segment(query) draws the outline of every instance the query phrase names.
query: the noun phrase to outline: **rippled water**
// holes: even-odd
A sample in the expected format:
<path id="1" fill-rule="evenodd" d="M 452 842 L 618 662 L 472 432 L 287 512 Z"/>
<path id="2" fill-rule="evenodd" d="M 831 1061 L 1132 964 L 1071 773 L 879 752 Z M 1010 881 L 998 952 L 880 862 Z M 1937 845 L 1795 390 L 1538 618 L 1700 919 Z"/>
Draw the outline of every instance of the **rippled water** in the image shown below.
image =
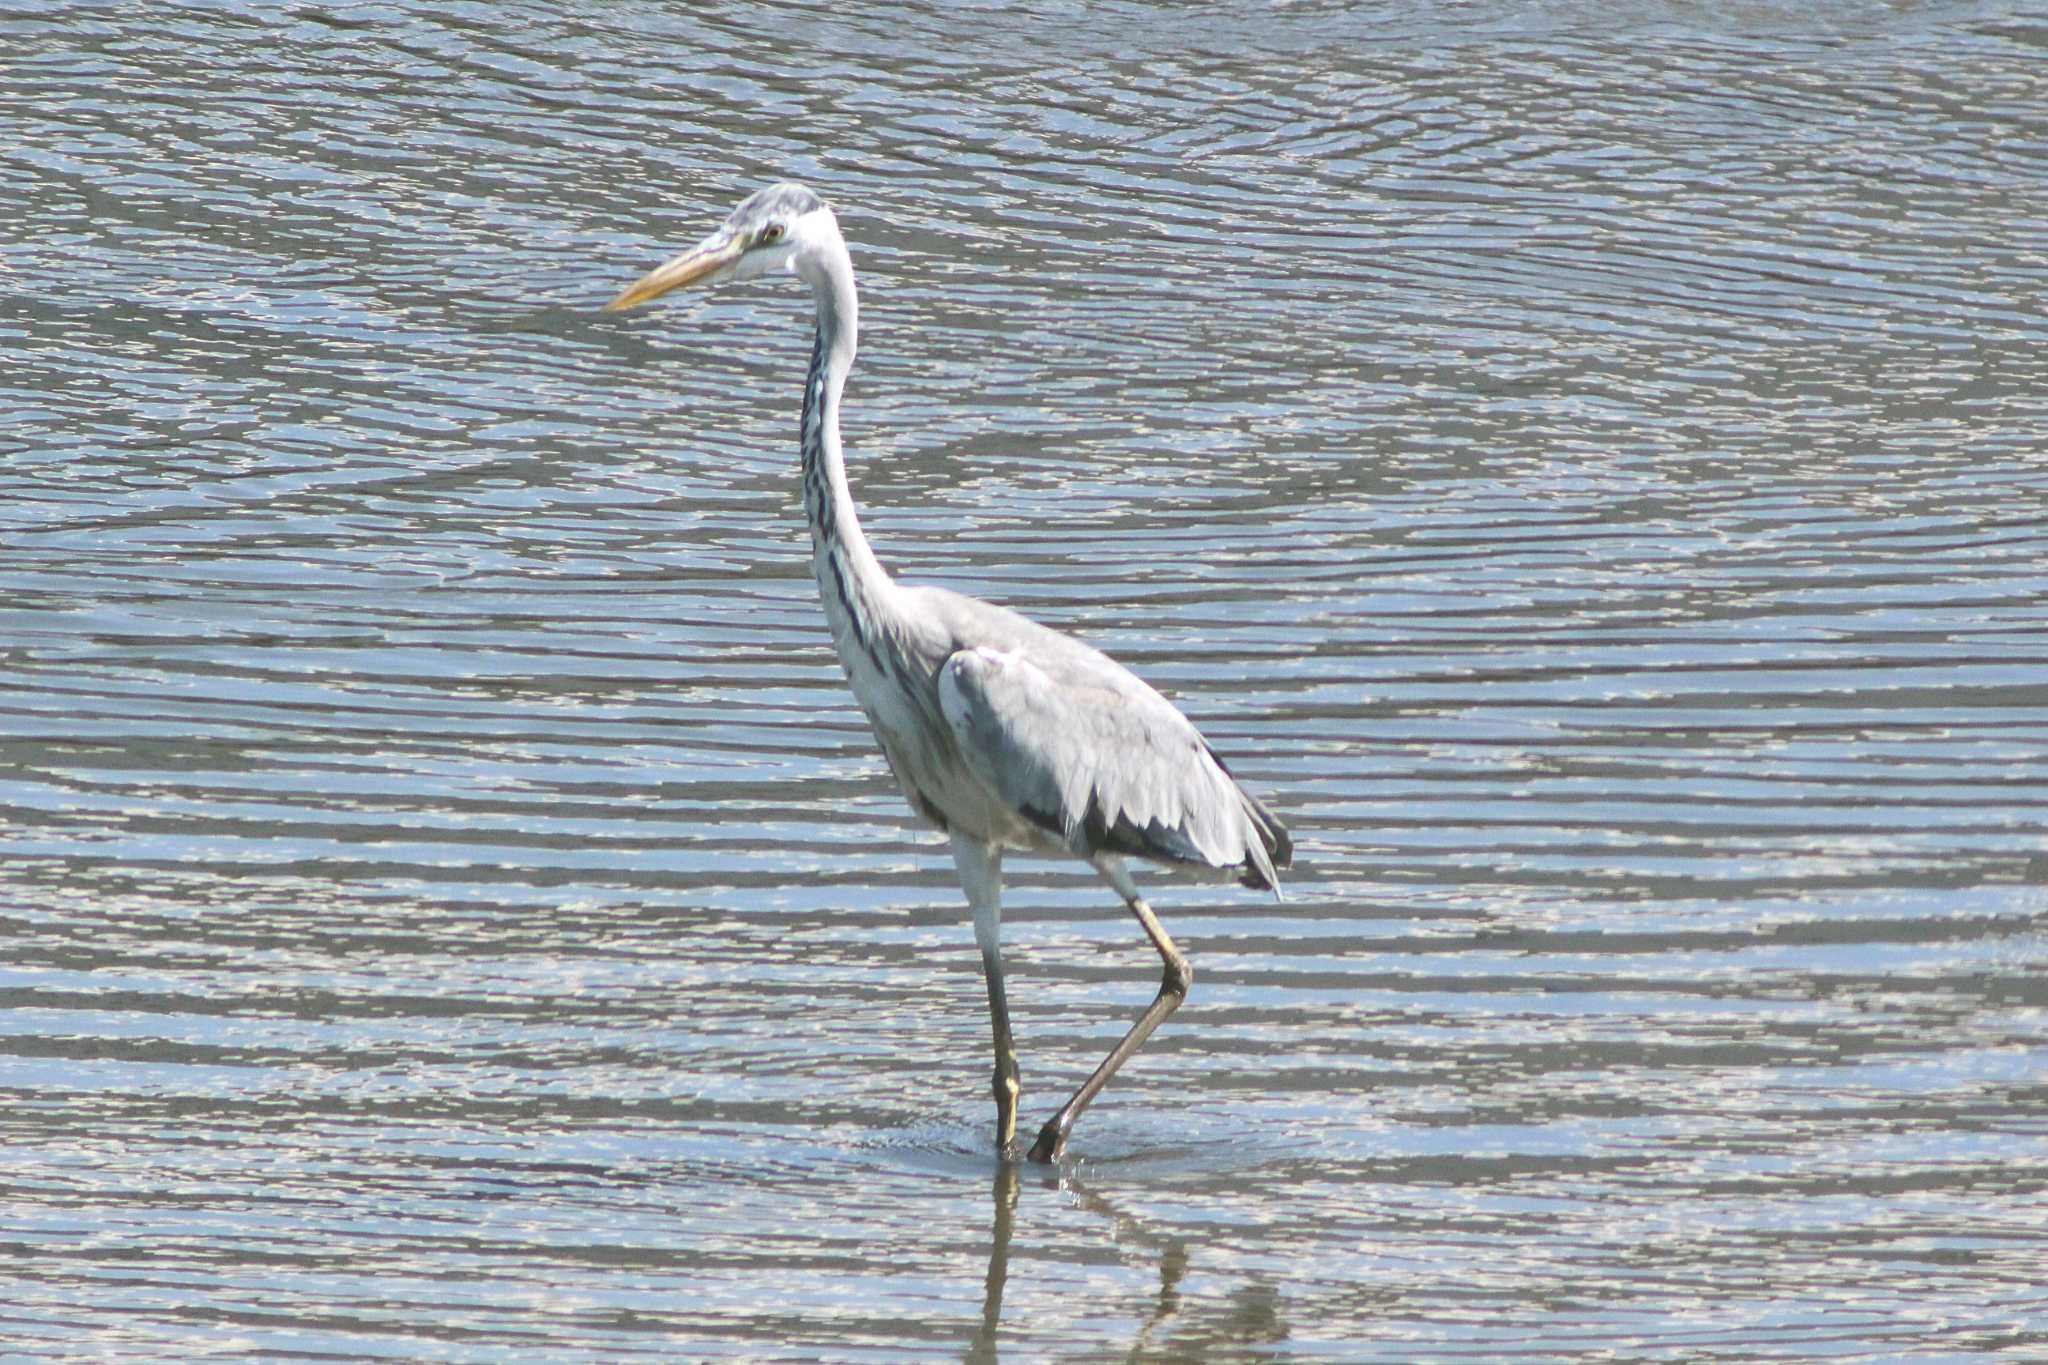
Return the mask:
<path id="1" fill-rule="evenodd" d="M 1976 6 L 1634 7 L 1119 6 L 1063 13 L 736 6 L 173 8 L 17 5 L 5 22 L 0 445 L 0 1347 L 24 1355 L 390 1358 L 1923 1359 L 2048 1352 L 2048 852 L 2048 17 Z M 1194 996 L 1085 1120 L 1057 1173 L 993 1160 L 980 968 L 943 849 L 903 811 L 829 653 L 796 521 L 795 402 L 808 339 L 802 292 L 766 284 L 621 318 L 596 306 L 763 180 L 790 175 L 835 198 L 867 290 L 848 430 L 870 531 L 899 573 L 997 597 L 1100 642 L 1175 695 L 1299 837 L 1288 901 L 1149 879 L 1198 976 Z M 1074 1085 L 1153 990 L 1155 960 L 1085 867 L 1016 860 L 1007 924 L 1030 1123 Z"/>

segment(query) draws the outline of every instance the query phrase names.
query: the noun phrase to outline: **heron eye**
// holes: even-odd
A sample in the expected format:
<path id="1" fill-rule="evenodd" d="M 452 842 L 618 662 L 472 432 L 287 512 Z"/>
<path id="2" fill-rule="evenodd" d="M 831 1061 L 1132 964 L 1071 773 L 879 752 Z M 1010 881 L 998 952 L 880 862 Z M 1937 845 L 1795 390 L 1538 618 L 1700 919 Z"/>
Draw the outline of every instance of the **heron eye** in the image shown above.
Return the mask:
<path id="1" fill-rule="evenodd" d="M 759 234 L 758 243 L 762 245 L 770 245 L 780 240 L 784 234 L 784 228 L 779 224 L 770 224 Z"/>

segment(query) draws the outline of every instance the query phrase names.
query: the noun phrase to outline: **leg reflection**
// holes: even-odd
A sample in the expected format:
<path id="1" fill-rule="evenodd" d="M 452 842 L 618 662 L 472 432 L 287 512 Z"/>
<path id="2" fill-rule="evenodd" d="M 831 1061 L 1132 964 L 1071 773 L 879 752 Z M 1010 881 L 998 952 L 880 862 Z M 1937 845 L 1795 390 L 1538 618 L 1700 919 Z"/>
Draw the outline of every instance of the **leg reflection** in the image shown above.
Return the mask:
<path id="1" fill-rule="evenodd" d="M 1111 1240 L 1116 1246 L 1141 1248 L 1159 1257 L 1159 1289 L 1151 1311 L 1139 1329 L 1132 1354 L 1142 1358 L 1153 1346 L 1153 1338 L 1181 1307 L 1179 1285 L 1189 1266 L 1187 1239 L 1164 1233 L 1116 1206 L 1069 1173 L 1057 1178 L 1048 1177 L 1039 1182 L 1049 1191 L 1065 1191 L 1082 1210 L 1108 1220 L 1112 1225 Z M 1001 1313 L 1020 1190 L 1020 1164 L 1006 1160 L 998 1163 L 992 1186 L 991 1242 L 985 1280 L 981 1322 L 964 1359 L 972 1365 L 984 1365 L 997 1361 Z"/>
<path id="2" fill-rule="evenodd" d="M 997 1163 L 992 1190 L 993 1204 L 990 1250 L 986 1273 L 981 1323 L 965 1358 L 974 1365 L 998 1360 L 996 1347 L 1019 1189 L 1018 1167 L 1014 1161 L 1002 1160 Z"/>
<path id="3" fill-rule="evenodd" d="M 1082 1209 L 1110 1220 L 1114 1228 L 1113 1238 L 1117 1245 L 1143 1247 L 1159 1256 L 1159 1289 L 1151 1313 L 1141 1325 L 1131 1358 L 1144 1358 L 1150 1351 L 1155 1335 L 1181 1307 L 1179 1285 L 1188 1268 L 1188 1244 L 1185 1238 L 1164 1233 L 1145 1221 L 1116 1207 L 1106 1198 L 1069 1176 L 1064 1185 Z"/>

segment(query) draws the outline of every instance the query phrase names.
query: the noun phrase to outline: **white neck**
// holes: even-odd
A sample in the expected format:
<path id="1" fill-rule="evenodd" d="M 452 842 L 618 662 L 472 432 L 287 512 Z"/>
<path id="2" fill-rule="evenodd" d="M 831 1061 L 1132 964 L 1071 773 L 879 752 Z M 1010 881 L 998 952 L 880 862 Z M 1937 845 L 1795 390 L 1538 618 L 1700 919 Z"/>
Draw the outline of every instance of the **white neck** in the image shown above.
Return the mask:
<path id="1" fill-rule="evenodd" d="M 850 256 L 828 212 L 806 216 L 824 221 L 804 234 L 812 239 L 792 260 L 792 267 L 812 286 L 817 308 L 817 336 L 803 402 L 802 446 L 804 503 L 813 541 L 813 567 L 838 650 L 851 668 L 849 649 L 866 649 L 892 604 L 895 585 L 874 554 L 861 528 L 846 476 L 839 417 L 842 391 L 856 351 L 858 307 Z"/>

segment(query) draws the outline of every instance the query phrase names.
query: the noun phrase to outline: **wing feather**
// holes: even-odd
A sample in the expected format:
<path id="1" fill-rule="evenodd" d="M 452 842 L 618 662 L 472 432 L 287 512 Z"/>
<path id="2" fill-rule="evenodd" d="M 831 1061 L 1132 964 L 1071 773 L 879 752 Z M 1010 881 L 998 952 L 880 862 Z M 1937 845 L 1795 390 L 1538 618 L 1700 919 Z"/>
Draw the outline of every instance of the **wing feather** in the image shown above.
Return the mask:
<path id="1" fill-rule="evenodd" d="M 1287 864 L 1287 834 L 1261 805 L 1241 790 L 1191 723 L 1166 699 L 1112 660 L 1084 647 L 1036 650 L 1022 643 L 1011 651 L 985 646 L 955 651 L 938 671 L 939 706 L 967 766 L 1009 807 L 1081 856 L 1110 852 L 1215 868 L 1237 868 L 1248 885 L 1278 889 L 1274 866 Z"/>

